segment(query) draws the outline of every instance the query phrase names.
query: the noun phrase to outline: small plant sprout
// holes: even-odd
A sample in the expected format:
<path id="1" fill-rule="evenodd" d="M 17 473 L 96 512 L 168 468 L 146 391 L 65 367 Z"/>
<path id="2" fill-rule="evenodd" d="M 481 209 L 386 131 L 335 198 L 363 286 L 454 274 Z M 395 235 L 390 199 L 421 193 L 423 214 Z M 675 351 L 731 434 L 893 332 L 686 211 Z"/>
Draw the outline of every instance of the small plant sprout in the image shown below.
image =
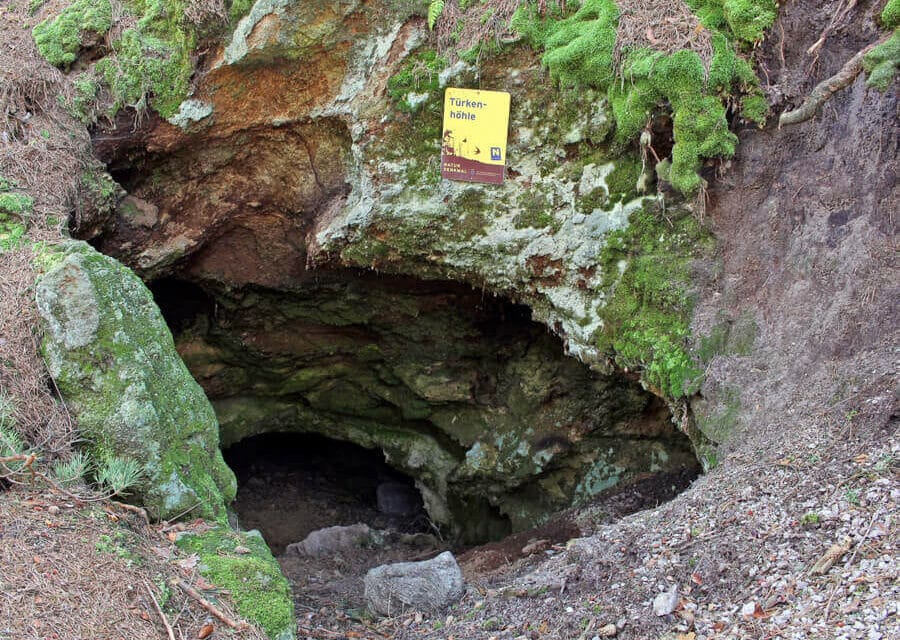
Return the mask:
<path id="1" fill-rule="evenodd" d="M 133 460 L 115 456 L 98 465 L 95 477 L 97 485 L 102 489 L 114 495 L 126 495 L 129 489 L 138 484 L 143 475 L 143 470 L 139 463 Z"/>
<path id="2" fill-rule="evenodd" d="M 820 515 L 815 512 L 808 512 L 802 516 L 800 520 L 800 524 L 805 527 L 815 527 L 819 525 L 821 521 Z"/>

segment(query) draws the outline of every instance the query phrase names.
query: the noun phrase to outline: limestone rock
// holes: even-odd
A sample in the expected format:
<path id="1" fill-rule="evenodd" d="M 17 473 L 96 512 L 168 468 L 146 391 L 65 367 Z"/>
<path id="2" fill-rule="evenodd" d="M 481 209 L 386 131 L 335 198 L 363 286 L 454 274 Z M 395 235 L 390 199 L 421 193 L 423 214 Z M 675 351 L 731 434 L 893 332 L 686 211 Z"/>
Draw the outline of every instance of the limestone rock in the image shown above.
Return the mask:
<path id="1" fill-rule="evenodd" d="M 366 545 L 372 541 L 372 531 L 367 525 L 360 523 L 347 526 L 334 526 L 321 529 L 311 532 L 303 541 L 287 545 L 287 552 L 316 557 L 320 557 L 335 553 L 345 549 Z"/>
<path id="2" fill-rule="evenodd" d="M 36 302 L 45 327 L 42 350 L 50 373 L 78 423 L 81 435 L 97 460 L 114 454 L 140 462 L 144 469 L 144 479 L 134 492 L 153 518 L 171 518 L 195 506 L 194 515 L 212 517 L 224 514 L 224 505 L 235 496 L 235 479 L 219 452 L 218 425 L 211 405 L 177 354 L 170 333 L 149 291 L 129 269 L 82 242 L 69 242 L 57 252 L 47 252 L 37 260 L 46 270 L 37 287 Z"/>
<path id="3" fill-rule="evenodd" d="M 654 599 L 652 604 L 655 615 L 660 616 L 664 616 L 673 612 L 677 606 L 679 598 L 677 585 L 673 585 L 668 591 L 658 594 Z"/>
<path id="4" fill-rule="evenodd" d="M 408 608 L 429 611 L 439 611 L 458 601 L 464 593 L 464 583 L 461 571 L 452 553 L 445 552 L 432 559 L 421 562 L 409 562 L 383 565 L 370 569 L 365 578 L 365 596 L 369 607 L 380 614 L 391 615 Z"/>

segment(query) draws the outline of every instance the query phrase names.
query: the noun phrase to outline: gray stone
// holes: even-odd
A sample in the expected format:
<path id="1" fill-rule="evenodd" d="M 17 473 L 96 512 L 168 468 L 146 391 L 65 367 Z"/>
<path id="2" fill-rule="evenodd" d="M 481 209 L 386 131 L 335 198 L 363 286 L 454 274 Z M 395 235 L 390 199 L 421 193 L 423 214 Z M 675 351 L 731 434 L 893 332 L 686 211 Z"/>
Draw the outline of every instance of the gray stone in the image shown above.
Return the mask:
<path id="1" fill-rule="evenodd" d="M 338 552 L 345 549 L 367 545 L 372 541 L 372 531 L 367 525 L 360 523 L 354 525 L 344 526 L 334 526 L 321 529 L 311 532 L 303 541 L 287 545 L 287 552 L 316 557 L 320 557 Z"/>
<path id="2" fill-rule="evenodd" d="M 464 593 L 464 583 L 461 571 L 452 553 L 445 552 L 432 559 L 421 562 L 409 562 L 384 565 L 371 569 L 365 577 L 365 595 L 369 608 L 378 613 L 385 615 L 393 615 L 407 609 L 430 611 L 439 611 L 458 601 Z"/>
<path id="3" fill-rule="evenodd" d="M 658 594 L 653 601 L 653 611 L 658 616 L 664 616 L 673 612 L 678 604 L 678 589 L 677 585 L 673 585 L 668 591 Z"/>

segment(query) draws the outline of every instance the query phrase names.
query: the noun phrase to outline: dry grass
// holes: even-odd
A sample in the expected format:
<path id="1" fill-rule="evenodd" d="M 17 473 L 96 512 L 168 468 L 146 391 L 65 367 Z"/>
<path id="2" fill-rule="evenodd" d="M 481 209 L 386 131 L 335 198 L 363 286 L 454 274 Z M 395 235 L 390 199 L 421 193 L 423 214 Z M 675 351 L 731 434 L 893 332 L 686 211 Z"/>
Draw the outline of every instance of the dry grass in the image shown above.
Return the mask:
<path id="1" fill-rule="evenodd" d="M 69 451 L 74 435 L 74 427 L 64 408 L 54 397 L 37 348 L 38 315 L 34 302 L 34 277 L 31 242 L 58 242 L 77 197 L 79 173 L 90 160 L 90 144 L 86 131 L 74 124 L 61 106 L 72 90 L 64 76 L 38 56 L 28 31 L 20 27 L 30 21 L 24 8 L 8 9 L 0 18 L 0 117 L 0 174 L 34 199 L 34 212 L 27 221 L 27 242 L 17 249 L 0 254 L 0 393 L 12 401 L 18 430 L 32 446 L 39 447 L 45 460 L 65 456 Z"/>
<path id="2" fill-rule="evenodd" d="M 12 400 L 18 429 L 31 445 L 40 449 L 44 458 L 64 457 L 68 452 L 74 438 L 74 426 L 63 405 L 55 400 L 49 389 L 43 363 L 38 353 L 34 334 L 38 321 L 33 294 L 34 275 L 31 260 L 31 250 L 27 249 L 0 254 L 0 394 Z"/>
<path id="3" fill-rule="evenodd" d="M 466 51 L 494 40 L 498 44 L 513 37 L 510 28 L 511 19 L 516 10 L 522 5 L 524 0 L 489 0 L 483 3 L 479 2 L 473 3 L 465 10 L 460 9 L 458 0 L 447 0 L 442 13 L 435 27 L 438 49 L 441 54 L 447 56 L 450 62 L 454 62 L 459 51 Z"/>
<path id="4" fill-rule="evenodd" d="M 668 55 L 684 49 L 694 50 L 708 68 L 713 52 L 710 34 L 702 25 L 683 0 L 617 0 L 620 12 L 617 34 L 615 60 L 619 61 L 624 51 L 641 48 L 648 48 Z"/>
<path id="5" fill-rule="evenodd" d="M 177 638 L 197 638 L 200 628 L 211 623 L 224 636 L 242 640 L 261 640 L 265 637 L 255 628 L 235 633 L 218 623 L 194 600 L 184 595 L 180 589 L 166 586 L 172 579 L 182 579 L 203 592 L 211 587 L 198 577 L 184 560 L 183 553 L 172 545 L 162 527 L 149 527 L 135 515 L 117 510 L 116 505 L 88 506 L 70 502 L 62 495 L 21 488 L 0 493 L 0 538 L 0 568 L 0 637 L 20 640 L 73 639 L 147 639 L 168 637 L 162 619 L 163 615 Z M 238 619 L 223 597 L 216 604 L 232 618 Z M 154 605 L 147 589 L 162 606 L 162 617 Z"/>
<path id="6" fill-rule="evenodd" d="M 185 18 L 194 25 L 212 24 L 218 22 L 222 23 L 226 21 L 228 15 L 223 0 L 190 0 L 187 4 L 184 11 Z"/>

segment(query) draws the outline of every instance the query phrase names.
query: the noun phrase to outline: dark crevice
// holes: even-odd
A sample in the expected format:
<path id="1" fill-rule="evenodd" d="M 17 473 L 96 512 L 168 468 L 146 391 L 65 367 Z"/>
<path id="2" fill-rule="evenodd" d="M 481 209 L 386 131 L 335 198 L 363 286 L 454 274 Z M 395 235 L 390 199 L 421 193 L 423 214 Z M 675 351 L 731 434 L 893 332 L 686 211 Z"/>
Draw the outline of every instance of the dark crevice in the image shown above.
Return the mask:
<path id="1" fill-rule="evenodd" d="M 289 543 L 302 541 L 311 531 L 330 526 L 365 523 L 376 529 L 390 528 L 409 533 L 430 531 L 430 527 L 421 496 L 412 478 L 387 464 L 381 451 L 312 434 L 269 433 L 248 438 L 224 450 L 225 459 L 238 478 L 238 492 L 234 507 L 242 527 L 259 529 L 276 554 L 281 554 Z"/>

